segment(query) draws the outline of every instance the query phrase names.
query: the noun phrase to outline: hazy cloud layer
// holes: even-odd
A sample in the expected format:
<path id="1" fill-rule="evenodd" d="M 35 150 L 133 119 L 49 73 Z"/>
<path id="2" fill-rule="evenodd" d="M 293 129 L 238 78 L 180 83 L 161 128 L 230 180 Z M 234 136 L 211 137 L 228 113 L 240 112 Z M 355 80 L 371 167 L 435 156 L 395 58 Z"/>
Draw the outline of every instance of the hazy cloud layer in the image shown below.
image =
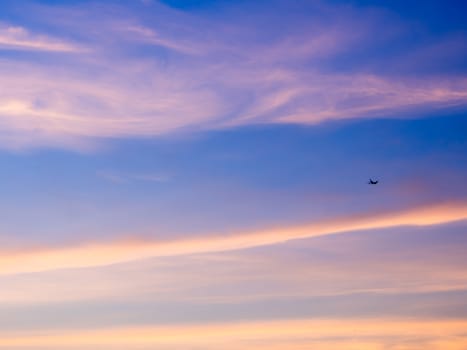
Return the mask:
<path id="1" fill-rule="evenodd" d="M 34 348 L 60 349 L 72 343 L 74 348 L 81 350 L 93 349 L 102 346 L 114 349 L 134 348 L 141 349 L 150 349 L 157 348 L 169 350 L 187 347 L 203 349 L 263 349 L 303 349 L 313 347 L 329 350 L 342 349 L 366 349 L 370 350 L 389 349 L 398 349 L 406 345 L 415 350 L 461 349 L 466 340 L 465 333 L 466 322 L 461 320 L 435 321 L 427 321 L 395 319 L 384 321 L 376 319 L 361 319 L 339 320 L 332 319 L 318 320 L 308 320 L 265 321 L 233 323 L 151 327 L 123 327 L 115 329 L 96 329 L 91 331 L 81 330 L 57 332 L 36 332 L 29 334 L 25 332 L 2 335 L 0 348 L 7 349 L 14 348 L 27 349 Z M 400 339 L 395 346 L 394 339 Z"/>
<path id="2" fill-rule="evenodd" d="M 118 350 L 218 350 L 345 350 L 466 350 L 467 257 L 467 186 L 467 122 L 467 27 L 461 16 L 465 8 L 459 1 L 391 1 L 382 6 L 370 1 L 274 0 L 270 1 L 156 0 L 134 1 L 1 0 L 0 4 L 0 349 L 10 350 Z M 369 178 L 380 180 L 377 186 L 367 184 Z"/>

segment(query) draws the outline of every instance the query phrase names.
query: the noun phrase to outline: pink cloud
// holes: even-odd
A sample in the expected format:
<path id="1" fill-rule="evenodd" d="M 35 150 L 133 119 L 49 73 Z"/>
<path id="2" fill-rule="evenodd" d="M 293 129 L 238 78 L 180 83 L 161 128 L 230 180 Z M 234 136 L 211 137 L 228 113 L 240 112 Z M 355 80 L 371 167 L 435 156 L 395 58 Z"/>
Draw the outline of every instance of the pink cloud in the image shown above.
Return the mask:
<path id="1" fill-rule="evenodd" d="M 38 34 L 17 25 L 0 28 L 0 44 L 32 50 L 81 52 L 70 58 L 53 58 L 57 64 L 44 64 L 38 61 L 7 59 L 0 60 L 0 71 L 4 83 L 0 89 L 0 131 L 11 136 L 0 141 L 0 146 L 14 149 L 47 145 L 83 149 L 92 140 L 110 138 L 149 137 L 173 132 L 177 130 L 205 130 L 257 123 L 287 123 L 312 124 L 334 119 L 418 116 L 432 110 L 442 110 L 467 106 L 467 79 L 462 75 L 447 75 L 393 76 L 363 69 L 349 71 L 324 68 L 323 63 L 352 55 L 353 50 L 371 50 L 378 34 L 381 40 L 396 40 L 403 25 L 394 18 L 375 11 L 338 7 L 331 10 L 322 5 L 310 21 L 294 15 L 285 23 L 286 31 L 272 31 L 276 18 L 267 11 L 257 18 L 260 24 L 250 20 L 239 8 L 212 18 L 180 12 L 155 3 L 150 6 L 157 20 L 149 21 L 142 16 L 117 6 L 112 7 L 111 15 L 85 14 L 93 9 L 80 8 L 78 19 L 72 16 L 74 8 L 51 11 L 50 23 L 80 38 L 90 50 L 82 52 L 75 45 Z M 413 54 L 430 59 L 432 50 L 424 51 L 417 48 Z M 449 37 L 438 44 L 453 43 Z M 445 44 L 458 50 L 459 36 L 455 45 Z M 135 54 L 146 50 L 154 54 Z"/>
<path id="2" fill-rule="evenodd" d="M 71 43 L 48 36 L 39 34 L 32 33 L 25 28 L 20 26 L 14 26 L 0 23 L 0 48 L 8 49 L 32 51 L 65 52 L 83 52 L 85 49 L 76 44 Z"/>

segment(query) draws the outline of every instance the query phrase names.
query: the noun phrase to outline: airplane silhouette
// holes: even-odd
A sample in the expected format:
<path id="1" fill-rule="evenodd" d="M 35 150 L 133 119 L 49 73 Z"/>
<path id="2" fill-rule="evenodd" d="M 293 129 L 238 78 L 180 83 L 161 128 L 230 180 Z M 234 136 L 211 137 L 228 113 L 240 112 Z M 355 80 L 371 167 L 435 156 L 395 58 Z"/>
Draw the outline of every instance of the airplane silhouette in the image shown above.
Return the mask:
<path id="1" fill-rule="evenodd" d="M 378 180 L 374 181 L 370 178 L 368 184 L 373 185 L 374 185 L 378 184 Z"/>

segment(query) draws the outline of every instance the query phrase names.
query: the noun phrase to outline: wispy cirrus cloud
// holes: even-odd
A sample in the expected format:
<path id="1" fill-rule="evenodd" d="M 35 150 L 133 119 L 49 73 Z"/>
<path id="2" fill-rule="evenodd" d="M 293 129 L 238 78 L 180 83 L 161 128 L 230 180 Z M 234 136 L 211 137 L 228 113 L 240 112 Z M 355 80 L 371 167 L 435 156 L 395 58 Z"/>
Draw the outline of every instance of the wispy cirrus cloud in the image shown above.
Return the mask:
<path id="1" fill-rule="evenodd" d="M 101 266 L 160 256 L 172 256 L 238 250 L 261 246 L 277 244 L 291 240 L 314 237 L 361 230 L 377 229 L 400 226 L 434 225 L 467 219 L 467 208 L 464 203 L 452 203 L 435 206 L 414 208 L 410 210 L 391 213 L 377 213 L 361 216 L 355 216 L 322 221 L 303 226 L 242 233 L 222 236 L 216 235 L 211 235 L 195 238 L 159 241 L 140 241 L 133 239 L 125 242 L 91 243 L 53 249 L 25 249 L 18 251 L 5 251 L 0 260 L 0 274 L 8 274 L 43 271 L 59 269 Z"/>
<path id="2" fill-rule="evenodd" d="M 176 39 L 172 39 L 159 34 L 155 31 L 150 28 L 142 26 L 134 25 L 129 25 L 128 27 L 120 28 L 116 29 L 122 31 L 122 33 L 126 33 L 131 35 L 132 40 L 146 44 L 158 46 L 184 54 L 193 55 L 198 55 L 202 53 L 202 46 L 191 43 L 185 39 L 185 41 L 180 41 Z"/>
<path id="3" fill-rule="evenodd" d="M 317 300 L 340 301 L 342 315 L 349 313 L 364 315 L 375 311 L 374 307 L 350 306 L 357 300 L 366 296 L 390 302 L 398 301 L 398 308 L 383 303 L 378 309 L 378 313 L 386 315 L 408 315 L 425 310 L 426 314 L 434 315 L 439 310 L 421 297 L 419 302 L 409 307 L 405 302 L 411 303 L 420 296 L 433 300 L 443 301 L 450 293 L 461 297 L 467 290 L 466 260 L 462 258 L 465 242 L 456 241 L 456 233 L 445 233 L 457 226 L 440 225 L 432 228 L 394 228 L 371 232 L 356 232 L 352 234 L 287 242 L 271 247 L 225 252 L 169 256 L 102 267 L 44 271 L 37 273 L 1 275 L 0 309 L 8 305 L 18 307 L 25 305 L 54 305 L 104 301 L 116 303 L 122 300 L 143 302 L 149 305 L 164 303 L 167 307 L 177 309 L 181 303 L 188 305 L 211 305 L 214 309 L 210 315 L 215 318 L 225 316 L 215 305 L 224 306 L 230 314 L 234 313 L 227 307 L 247 303 L 252 305 L 301 303 L 305 306 Z M 309 308 L 292 311 L 295 316 L 310 313 Z M 336 310 L 326 304 L 319 312 L 332 313 Z M 441 237 L 446 238 L 448 242 L 438 243 Z M 458 313 L 463 315 L 464 309 L 459 309 Z M 466 227 L 459 223 L 457 228 Z M 313 311 L 318 312 L 316 307 L 312 307 Z"/>
<path id="4" fill-rule="evenodd" d="M 8 25 L 8 24 L 0 22 L 0 49 L 20 50 L 31 51 L 62 52 L 81 52 L 85 51 L 85 48 L 75 44 L 42 34 L 36 34 L 21 26 Z"/>
<path id="5" fill-rule="evenodd" d="M 404 34 L 410 30 L 410 25 L 378 11 L 354 7 L 329 7 L 323 4 L 311 9 L 300 2 L 295 10 L 282 16 L 284 31 L 274 30 L 279 2 L 252 19 L 244 12 L 250 10 L 227 7 L 216 16 L 208 18 L 201 13 L 189 14 L 169 8 L 159 3 L 128 7 L 113 5 L 105 16 L 85 5 L 79 9 L 80 17 L 73 17 L 74 7 L 54 8 L 53 12 L 43 7 L 44 18 L 69 35 L 78 37 L 91 50 L 71 59 L 54 58 L 54 65 L 27 59 L 4 58 L 0 63 L 0 70 L 4 84 L 0 91 L 0 132 L 11 136 L 2 139 L 2 147 L 17 148 L 47 145 L 80 148 L 91 140 L 110 138 L 149 137 L 181 130 L 205 130 L 260 123 L 286 123 L 313 124 L 334 119 L 418 116 L 429 111 L 465 107 L 467 103 L 467 79 L 464 74 L 442 73 L 446 57 L 457 56 L 466 48 L 464 36 L 442 37 L 437 45 L 446 48 L 441 58 L 424 49 L 423 37 L 413 47 L 393 52 L 389 56 L 376 53 L 384 42 L 389 45 L 404 41 Z M 80 50 L 78 46 L 30 32 L 19 24 L 0 27 L 0 45 L 31 50 L 74 52 Z M 437 61 L 423 74 L 387 74 L 405 63 L 404 73 L 416 66 L 421 57 Z M 370 63 L 360 58 L 366 55 L 373 58 Z"/>
<path id="6" fill-rule="evenodd" d="M 135 181 L 158 182 L 165 182 L 170 180 L 170 176 L 164 174 L 154 173 L 125 173 L 112 171 L 102 170 L 97 172 L 97 176 L 109 181 L 116 183 L 125 183 Z"/>

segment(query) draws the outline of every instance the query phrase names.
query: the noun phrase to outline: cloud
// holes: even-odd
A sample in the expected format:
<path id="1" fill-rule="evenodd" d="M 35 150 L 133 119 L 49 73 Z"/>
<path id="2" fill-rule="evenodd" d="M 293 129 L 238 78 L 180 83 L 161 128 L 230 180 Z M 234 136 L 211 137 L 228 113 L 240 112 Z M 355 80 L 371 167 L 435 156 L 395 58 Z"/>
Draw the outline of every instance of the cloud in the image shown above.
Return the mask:
<path id="1" fill-rule="evenodd" d="M 98 171 L 96 175 L 111 182 L 118 183 L 124 183 L 136 181 L 155 182 L 166 182 L 171 178 L 168 176 L 163 174 L 153 173 L 126 173 L 111 171 L 107 171 Z"/>
<path id="2" fill-rule="evenodd" d="M 64 41 L 44 35 L 36 34 L 32 33 L 22 26 L 14 26 L 5 24 L 0 22 L 0 49 L 35 51 L 60 52 L 68 53 L 73 52 L 83 52 L 85 49 L 75 44 Z"/>
<path id="3" fill-rule="evenodd" d="M 190 325 L 125 327 L 109 329 L 51 331 L 17 332 L 1 333 L 0 349 L 40 347 L 51 349 L 61 349 L 72 344 L 74 348 L 82 350 L 95 348 L 99 346 L 110 347 L 114 349 L 151 349 L 155 347 L 167 349 L 193 348 L 214 349 L 272 349 L 294 349 L 315 348 L 331 350 L 340 349 L 360 349 L 377 350 L 383 348 L 391 348 L 393 344 L 410 344 L 411 349 L 429 350 L 442 349 L 460 349 L 466 341 L 465 332 L 467 322 L 463 320 L 350 319 L 342 320 L 330 319 L 298 320 L 265 321 Z"/>
<path id="4" fill-rule="evenodd" d="M 295 10 L 282 17 L 280 1 L 263 10 L 252 20 L 247 13 L 251 7 L 227 7 L 211 17 L 171 9 L 159 3 L 138 10 L 133 6 L 110 6 L 109 11 L 94 11 L 91 5 L 84 5 L 78 10 L 73 7 L 39 7 L 44 20 L 69 37 L 78 37 L 89 50 L 84 52 L 76 45 L 28 31 L 22 23 L 0 27 L 0 46 L 48 53 L 81 51 L 75 58 L 54 56 L 52 65 L 24 54 L 19 61 L 14 55 L 0 60 L 0 72 L 4 83 L 0 89 L 0 133 L 10 136 L 1 139 L 0 147 L 19 148 L 51 146 L 81 149 L 88 143 L 109 138 L 151 137 L 183 130 L 206 130 L 261 123 L 286 123 L 313 124 L 336 119 L 420 116 L 424 113 L 467 106 L 467 79 L 463 73 L 439 74 L 447 57 L 456 56 L 465 45 L 465 37 L 444 37 L 430 47 L 447 47 L 446 52 L 432 70 L 419 75 L 386 74 L 393 67 L 401 67 L 401 56 L 410 57 L 404 62 L 405 72 L 423 58 L 430 61 L 432 49 L 423 50 L 424 38 L 418 38 L 419 44 L 391 57 L 375 56 L 376 63 L 366 64 L 361 58 L 366 53 L 373 58 L 381 43 L 389 45 L 402 41 L 410 27 L 391 16 L 359 8 L 320 5 L 311 9 L 300 2 Z M 275 29 L 279 15 L 284 31 Z M 371 68 L 385 62 L 386 71 Z"/>
<path id="5" fill-rule="evenodd" d="M 452 295 L 457 292 L 461 301 L 467 289 L 466 265 L 463 257 L 466 243 L 460 242 L 452 226 L 442 225 L 430 230 L 437 232 L 434 236 L 425 226 L 417 229 L 397 228 L 376 232 L 369 232 L 318 239 L 291 241 L 275 246 L 264 247 L 260 249 L 159 257 L 142 261 L 135 261 L 111 266 L 47 271 L 31 273 L 0 275 L 0 308 L 45 305 L 56 307 L 91 302 L 101 303 L 105 302 L 118 304 L 124 301 L 142 303 L 157 309 L 160 303 L 169 310 L 198 305 L 211 306 L 210 317 L 234 317 L 236 305 L 250 305 L 249 309 L 281 304 L 276 310 L 283 316 L 285 306 L 290 305 L 285 314 L 297 316 L 311 313 L 351 315 L 385 314 L 410 315 L 445 315 L 453 311 L 450 306 L 456 303 Z M 376 311 L 374 306 L 363 306 L 368 298 L 381 301 L 381 305 Z M 250 315 L 264 314 L 255 309 Z M 321 308 L 312 307 L 316 302 L 320 302 Z M 440 307 L 445 300 L 449 300 L 446 306 Z M 457 314 L 463 314 L 464 310 L 460 307 Z M 88 317 L 92 317 L 98 311 L 92 311 Z M 396 246 L 390 246 L 393 241 L 399 242 Z M 331 307 L 339 302 L 340 308 Z M 439 243 L 440 238 L 449 242 Z M 186 321 L 186 315 L 178 320 Z M 298 309 L 297 304 L 304 304 Z"/>
<path id="6" fill-rule="evenodd" d="M 90 243 L 61 248 L 13 251 L 5 251 L 0 258 L 0 274 L 9 274 L 45 271 L 59 269 L 102 266 L 160 256 L 173 256 L 238 250 L 267 245 L 277 244 L 296 239 L 300 239 L 360 230 L 366 230 L 400 226 L 419 226 L 440 224 L 467 219 L 467 207 L 465 203 L 452 203 L 438 206 L 412 208 L 405 211 L 367 214 L 321 221 L 302 226 L 267 230 L 254 232 L 241 232 L 234 235 L 209 235 L 197 238 L 159 241 L 147 241 L 129 240 L 124 242 Z"/>
<path id="7" fill-rule="evenodd" d="M 179 42 L 173 39 L 164 37 L 160 35 L 153 30 L 149 28 L 141 26 L 134 25 L 130 25 L 122 30 L 122 32 L 130 34 L 135 41 L 140 41 L 147 44 L 159 46 L 163 47 L 167 49 L 176 51 L 183 54 L 187 54 L 192 55 L 201 54 L 201 49 L 195 45 L 187 41 L 183 42 Z"/>

